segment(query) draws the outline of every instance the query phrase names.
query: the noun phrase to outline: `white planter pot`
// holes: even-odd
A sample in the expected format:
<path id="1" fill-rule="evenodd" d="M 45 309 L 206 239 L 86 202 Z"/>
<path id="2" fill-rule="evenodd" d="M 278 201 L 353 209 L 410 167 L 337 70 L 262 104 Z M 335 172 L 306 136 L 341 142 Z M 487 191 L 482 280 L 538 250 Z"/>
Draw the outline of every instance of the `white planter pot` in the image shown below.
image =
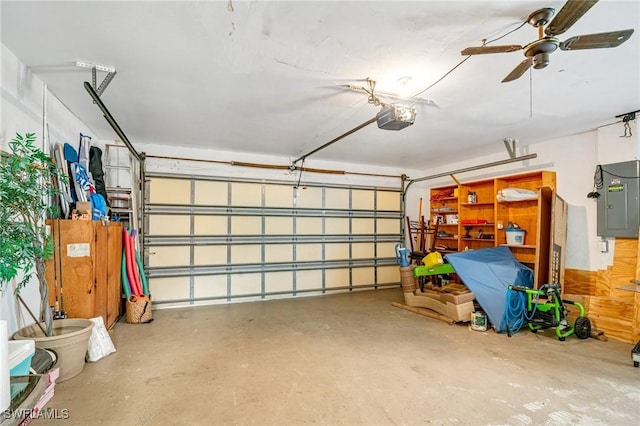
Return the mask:
<path id="1" fill-rule="evenodd" d="M 13 339 L 25 339 L 34 340 L 37 347 L 53 351 L 57 356 L 57 362 L 56 366 L 60 369 L 60 374 L 57 382 L 62 382 L 72 378 L 81 373 L 84 367 L 89 338 L 93 327 L 93 322 L 87 319 L 62 319 L 53 321 L 53 329 L 54 335 L 49 337 L 44 335 L 38 326 L 35 324 L 25 327 L 13 334 Z"/>

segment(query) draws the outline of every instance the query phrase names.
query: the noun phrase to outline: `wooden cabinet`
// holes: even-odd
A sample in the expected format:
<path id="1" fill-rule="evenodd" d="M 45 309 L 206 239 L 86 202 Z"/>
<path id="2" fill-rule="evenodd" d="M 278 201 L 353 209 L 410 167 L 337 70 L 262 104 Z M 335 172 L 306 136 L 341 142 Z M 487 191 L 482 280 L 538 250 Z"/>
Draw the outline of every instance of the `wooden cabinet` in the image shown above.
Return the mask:
<path id="1" fill-rule="evenodd" d="M 432 188 L 430 192 L 430 215 L 439 215 L 445 219 L 445 225 L 441 227 L 442 231 L 451 236 L 446 236 L 441 232 L 437 239 L 437 245 L 446 245 L 452 251 L 472 250 L 503 245 L 508 245 L 516 258 L 534 270 L 535 282 L 536 287 L 548 282 L 550 276 L 551 240 L 556 181 L 555 172 L 545 171 L 537 171 L 528 173 L 463 183 L 456 185 Z M 498 201 L 497 196 L 498 192 L 507 188 L 515 188 L 537 192 L 537 198 L 518 201 Z M 514 223 L 525 231 L 523 244 L 507 244 L 506 229 L 510 223 Z M 446 225 L 447 214 L 457 214 L 457 224 Z"/>
<path id="2" fill-rule="evenodd" d="M 68 220 L 54 220 L 49 222 L 54 242 L 54 257 L 47 262 L 46 272 L 49 289 L 49 304 L 67 312 L 68 318 L 90 318 L 101 316 L 109 329 L 120 316 L 122 303 L 121 283 L 122 225 L 114 222 L 104 227 L 100 221 Z"/>

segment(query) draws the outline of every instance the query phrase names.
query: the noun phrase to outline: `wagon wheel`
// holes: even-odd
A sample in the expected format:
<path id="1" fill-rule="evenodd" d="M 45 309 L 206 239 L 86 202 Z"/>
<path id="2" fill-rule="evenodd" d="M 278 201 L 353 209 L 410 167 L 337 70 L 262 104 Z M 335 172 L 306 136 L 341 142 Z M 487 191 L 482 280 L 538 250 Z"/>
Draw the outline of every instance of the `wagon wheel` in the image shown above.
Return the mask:
<path id="1" fill-rule="evenodd" d="M 591 325 L 590 320 L 586 317 L 577 317 L 574 327 L 574 332 L 578 338 L 582 339 L 586 339 L 590 337 L 591 333 Z"/>

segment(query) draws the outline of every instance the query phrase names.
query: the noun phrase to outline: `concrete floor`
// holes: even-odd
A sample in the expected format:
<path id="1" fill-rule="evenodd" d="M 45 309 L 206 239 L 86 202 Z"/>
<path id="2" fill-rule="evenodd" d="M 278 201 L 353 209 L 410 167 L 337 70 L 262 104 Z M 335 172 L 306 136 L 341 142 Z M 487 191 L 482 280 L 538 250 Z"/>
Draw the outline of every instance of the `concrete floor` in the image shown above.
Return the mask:
<path id="1" fill-rule="evenodd" d="M 117 324 L 111 333 L 117 352 L 93 364 L 87 364 L 81 375 L 57 385 L 49 408 L 68 409 L 69 420 L 36 420 L 31 424 L 98 425 L 150 425 L 207 424 L 272 425 L 284 424 L 373 425 L 431 424 L 438 425 L 529 425 L 533 424 L 640 425 L 640 369 L 633 367 L 630 355 L 632 345 L 614 341 L 580 340 L 572 336 L 562 343 L 549 333 L 535 335 L 524 330 L 512 338 L 492 332 L 471 331 L 466 325 L 451 325 L 391 306 L 392 301 L 403 301 L 400 288 L 297 299 L 154 311 L 154 322 L 146 325 Z"/>

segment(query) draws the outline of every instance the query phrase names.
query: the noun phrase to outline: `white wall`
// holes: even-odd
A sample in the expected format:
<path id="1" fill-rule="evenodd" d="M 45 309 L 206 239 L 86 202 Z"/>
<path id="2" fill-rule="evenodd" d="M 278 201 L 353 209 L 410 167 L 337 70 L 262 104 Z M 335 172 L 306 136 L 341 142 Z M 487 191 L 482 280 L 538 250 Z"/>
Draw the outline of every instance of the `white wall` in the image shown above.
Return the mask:
<path id="1" fill-rule="evenodd" d="M 523 162 L 518 162 L 455 175 L 462 182 L 483 179 L 535 170 L 550 170 L 556 172 L 557 192 L 569 204 L 566 267 L 593 271 L 604 268 L 611 263 L 613 256 L 613 243 L 609 244 L 610 252 L 600 254 L 598 244 L 599 238 L 596 234 L 597 217 L 596 212 L 596 202 L 586 196 L 593 189 L 593 179 L 596 165 L 614 163 L 638 159 L 640 126 L 636 120 L 631 123 L 633 136 L 629 138 L 621 138 L 624 132 L 622 123 L 603 127 L 594 131 L 539 143 L 518 149 L 518 156 L 535 153 L 537 158 Z M 423 213 L 428 211 L 429 187 L 453 184 L 453 180 L 448 177 L 422 182 L 410 187 L 407 197 L 407 210 L 411 216 L 415 216 L 418 210 L 419 198 L 423 197 Z M 449 163 L 437 169 L 425 170 L 423 177 L 502 160 L 509 158 L 505 148 L 503 154 L 491 155 L 470 161 Z M 421 176 L 410 176 L 416 178 Z"/>
<path id="2" fill-rule="evenodd" d="M 67 142 L 77 147 L 80 132 L 91 135 L 91 130 L 85 125 L 59 101 L 29 69 L 25 67 L 11 51 L 2 44 L 0 54 L 1 71 L 0 114 L 0 148 L 8 152 L 8 142 L 18 133 L 35 133 L 37 138 L 36 144 L 45 152 L 49 152 L 49 143 Z M 0 320 L 7 320 L 10 335 L 20 327 L 34 322 L 24 311 L 17 310 L 13 294 L 14 283 L 8 284 L 0 296 Z M 39 312 L 39 295 L 37 282 L 34 278 L 22 291 L 21 295 L 34 313 Z"/>

